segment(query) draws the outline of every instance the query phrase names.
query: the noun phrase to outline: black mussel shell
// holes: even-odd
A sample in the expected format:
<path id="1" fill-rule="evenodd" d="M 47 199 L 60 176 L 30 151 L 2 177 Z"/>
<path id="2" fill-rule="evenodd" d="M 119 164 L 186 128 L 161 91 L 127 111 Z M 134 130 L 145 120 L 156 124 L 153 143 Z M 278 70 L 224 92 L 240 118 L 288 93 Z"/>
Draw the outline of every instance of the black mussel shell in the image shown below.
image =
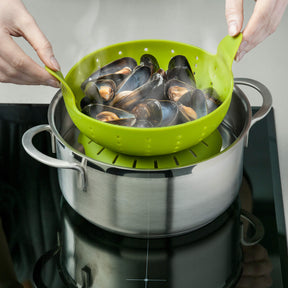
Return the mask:
<path id="1" fill-rule="evenodd" d="M 123 57 L 107 64 L 104 66 L 100 68 L 90 75 L 81 85 L 82 90 L 84 90 L 87 83 L 88 82 L 96 79 L 104 75 L 117 73 L 120 74 L 130 74 L 137 65 L 137 61 L 133 58 L 129 57 Z"/>
<path id="2" fill-rule="evenodd" d="M 151 74 L 153 74 L 159 70 L 160 68 L 159 64 L 157 60 L 153 55 L 149 54 L 145 54 L 141 56 L 140 60 L 140 64 L 150 67 L 151 71 Z"/>
<path id="3" fill-rule="evenodd" d="M 206 101 L 207 105 L 208 113 L 210 113 L 219 107 L 222 103 L 218 94 L 214 88 L 213 87 L 209 87 L 209 88 L 204 89 L 203 92 L 206 98 Z"/>

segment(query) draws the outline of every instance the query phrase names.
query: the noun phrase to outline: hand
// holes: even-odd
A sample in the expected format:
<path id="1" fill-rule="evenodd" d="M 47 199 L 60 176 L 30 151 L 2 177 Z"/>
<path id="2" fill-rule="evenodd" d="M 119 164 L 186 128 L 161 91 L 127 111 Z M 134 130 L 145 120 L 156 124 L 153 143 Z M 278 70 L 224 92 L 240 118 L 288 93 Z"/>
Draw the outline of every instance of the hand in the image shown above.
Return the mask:
<path id="1" fill-rule="evenodd" d="M 39 65 L 28 56 L 24 52 L 15 42 L 12 37 L 22 37 L 26 39 L 37 53 L 42 62 L 47 66 L 53 70 L 60 70 L 60 66 L 54 56 L 51 45 L 45 36 L 41 31 L 33 18 L 26 9 L 21 0 L 0 0 L 0 74 L 0 82 L 31 85 L 46 85 L 55 87 L 59 87 L 58 81 L 47 72 L 44 68 Z"/>
<path id="2" fill-rule="evenodd" d="M 235 288 L 266 288 L 271 287 L 272 283 L 271 273 L 272 271 L 272 265 L 269 258 L 267 251 L 264 247 L 259 244 L 249 247 L 243 247 L 243 271 L 239 281 Z"/>
<path id="3" fill-rule="evenodd" d="M 243 39 L 235 58 L 236 61 L 240 61 L 244 55 L 260 43 L 270 35 L 274 33 L 279 24 L 284 13 L 286 7 L 288 3 L 288 0 L 257 0 L 255 4 L 254 10 L 251 17 L 243 31 Z M 235 36 L 240 33 L 243 25 L 243 0 L 226 0 L 226 17 L 228 28 L 229 35 Z"/>

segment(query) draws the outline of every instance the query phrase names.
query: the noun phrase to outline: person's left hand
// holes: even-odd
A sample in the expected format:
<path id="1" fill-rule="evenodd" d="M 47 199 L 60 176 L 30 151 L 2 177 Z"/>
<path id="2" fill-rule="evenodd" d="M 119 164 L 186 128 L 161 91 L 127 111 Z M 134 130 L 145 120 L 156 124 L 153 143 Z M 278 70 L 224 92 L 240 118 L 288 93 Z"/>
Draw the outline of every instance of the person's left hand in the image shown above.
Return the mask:
<path id="1" fill-rule="evenodd" d="M 32 58 L 28 56 L 14 40 L 13 37 L 23 37 L 32 47 L 36 52 L 43 64 L 56 71 L 61 69 L 54 55 L 51 43 L 48 40 L 37 24 L 33 17 L 27 10 L 21 0 L 0 0 L 0 82 L 9 83 L 31 85 L 46 85 L 55 87 L 59 87 L 59 82 L 53 77 L 42 67 L 35 62 Z"/>

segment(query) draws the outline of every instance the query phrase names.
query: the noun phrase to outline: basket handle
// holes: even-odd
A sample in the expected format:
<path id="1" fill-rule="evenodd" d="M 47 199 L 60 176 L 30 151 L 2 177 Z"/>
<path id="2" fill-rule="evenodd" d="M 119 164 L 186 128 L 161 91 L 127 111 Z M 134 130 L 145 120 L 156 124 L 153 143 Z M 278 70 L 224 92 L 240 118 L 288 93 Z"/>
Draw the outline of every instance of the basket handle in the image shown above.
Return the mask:
<path id="1" fill-rule="evenodd" d="M 217 57 L 221 58 L 228 66 L 228 67 L 232 67 L 232 66 L 235 56 L 242 41 L 242 33 L 239 33 L 237 36 L 233 37 L 228 35 L 221 40 L 217 48 Z"/>
<path id="2" fill-rule="evenodd" d="M 67 161 L 61 160 L 48 156 L 41 152 L 34 146 L 33 141 L 34 136 L 40 133 L 45 131 L 49 132 L 52 138 L 52 151 L 55 152 L 55 141 L 50 125 L 39 125 L 34 127 L 33 127 L 28 130 L 23 134 L 22 139 L 22 144 L 25 150 L 31 157 L 44 164 L 53 167 L 57 168 L 72 169 L 78 171 L 80 175 L 81 183 L 81 187 L 83 191 L 86 191 L 87 185 L 86 177 L 84 168 L 80 165 L 76 163 L 71 163 Z"/>

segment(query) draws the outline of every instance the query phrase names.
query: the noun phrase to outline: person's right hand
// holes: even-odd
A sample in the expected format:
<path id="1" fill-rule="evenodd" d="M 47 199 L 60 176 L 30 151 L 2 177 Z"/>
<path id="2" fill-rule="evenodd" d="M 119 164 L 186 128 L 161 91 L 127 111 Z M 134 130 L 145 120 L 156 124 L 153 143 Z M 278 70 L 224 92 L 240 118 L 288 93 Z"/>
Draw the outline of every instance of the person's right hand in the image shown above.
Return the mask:
<path id="1" fill-rule="evenodd" d="M 60 87 L 58 81 L 48 73 L 45 69 L 32 60 L 17 44 L 13 39 L 13 37 L 22 37 L 30 43 L 30 44 L 37 53 L 41 61 L 47 66 L 56 71 L 61 69 L 53 53 L 52 47 L 50 43 L 38 26 L 34 19 L 27 10 L 21 0 L 0 0 L 0 78 L 0 82 L 31 85 L 44 85 L 56 87 Z"/>
<path id="2" fill-rule="evenodd" d="M 267 251 L 261 244 L 257 244 L 253 246 L 243 247 L 243 271 L 239 281 L 235 288 L 267 288 L 271 287 L 272 283 L 272 279 L 271 275 L 272 269 L 272 264 L 269 258 L 269 256 Z"/>
<path id="3" fill-rule="evenodd" d="M 242 59 L 244 55 L 255 47 L 270 35 L 275 32 L 279 24 L 287 6 L 288 0 L 255 0 L 255 5 L 253 13 L 246 26 L 243 30 L 243 39 L 235 58 L 237 62 Z M 234 36 L 240 33 L 242 29 L 244 18 L 243 4 L 243 0 L 226 0 L 226 4 L 225 13 L 228 27 L 228 31 L 229 35 Z"/>

